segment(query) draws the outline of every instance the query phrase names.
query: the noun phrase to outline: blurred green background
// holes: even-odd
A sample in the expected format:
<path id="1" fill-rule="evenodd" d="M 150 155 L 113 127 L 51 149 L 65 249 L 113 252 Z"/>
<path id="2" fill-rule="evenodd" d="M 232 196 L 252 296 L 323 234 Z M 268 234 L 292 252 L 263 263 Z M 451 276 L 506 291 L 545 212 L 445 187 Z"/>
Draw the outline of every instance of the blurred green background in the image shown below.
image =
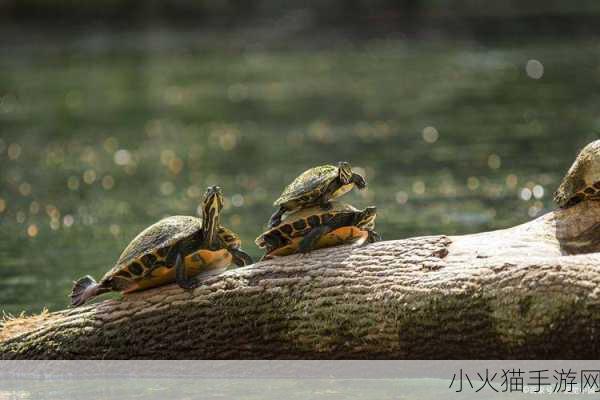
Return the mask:
<path id="1" fill-rule="evenodd" d="M 451 10 L 438 1 L 329 1 L 310 6 L 302 2 L 251 2 L 178 1 L 166 6 L 156 1 L 4 1 L 0 5 L 0 310 L 14 314 L 66 307 L 72 280 L 88 273 L 98 278 L 111 267 L 129 241 L 146 226 L 169 214 L 196 214 L 206 185 L 220 184 L 227 198 L 223 222 L 241 235 L 245 248 L 254 258 L 261 255 L 253 242 L 274 210 L 271 204 L 288 182 L 310 166 L 347 160 L 367 175 L 368 191 L 351 193 L 344 199 L 358 207 L 378 205 L 378 229 L 386 240 L 433 234 L 459 234 L 507 227 L 527 221 L 552 209 L 552 193 L 580 147 L 600 134 L 600 43 L 598 39 L 600 2 L 523 1 L 481 6 L 475 1 L 456 2 Z"/>

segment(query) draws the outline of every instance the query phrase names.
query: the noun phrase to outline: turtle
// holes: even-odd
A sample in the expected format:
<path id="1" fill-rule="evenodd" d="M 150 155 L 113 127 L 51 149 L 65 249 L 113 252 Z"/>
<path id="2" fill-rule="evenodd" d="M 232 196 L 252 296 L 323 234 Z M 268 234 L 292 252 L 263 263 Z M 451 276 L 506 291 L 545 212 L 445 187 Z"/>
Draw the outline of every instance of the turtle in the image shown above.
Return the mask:
<path id="1" fill-rule="evenodd" d="M 596 200 L 600 199 L 600 140 L 596 140 L 583 148 L 577 156 L 576 159 L 568 171 L 554 195 L 554 200 L 560 208 L 568 208 L 582 201 L 589 199 Z"/>
<path id="2" fill-rule="evenodd" d="M 330 165 L 317 166 L 306 171 L 299 176 L 289 185 L 284 190 L 280 197 L 274 202 L 274 206 L 280 208 L 271 216 L 268 226 L 270 228 L 280 224 L 284 213 L 296 210 L 302 207 L 309 207 L 318 204 L 325 210 L 330 208 L 329 203 L 330 201 L 343 195 L 351 190 L 356 186 L 361 190 L 366 187 L 366 182 L 363 176 L 352 171 L 351 165 L 347 162 L 340 162 L 338 166 Z"/>
<path id="3" fill-rule="evenodd" d="M 318 205 L 288 213 L 280 224 L 266 231 L 255 240 L 256 245 L 265 249 L 266 253 L 263 259 L 267 259 L 277 256 L 284 256 L 296 253 L 307 253 L 315 249 L 358 242 L 371 243 L 381 240 L 381 236 L 374 230 L 376 214 L 376 207 L 372 206 L 359 210 L 348 204 L 336 202 L 331 202 L 331 206 L 328 210 L 324 210 Z"/>
<path id="4" fill-rule="evenodd" d="M 84 304 L 88 299 L 110 291 L 118 291 L 125 294 L 166 284 L 176 281 L 182 288 L 190 289 L 198 286 L 198 274 L 204 277 L 222 272 L 233 262 L 240 267 L 252 263 L 252 258 L 241 249 L 241 241 L 235 233 L 220 225 L 219 217 L 223 204 L 223 195 L 220 187 L 212 186 L 207 189 L 203 202 L 203 218 L 178 215 L 165 218 L 150 226 L 144 230 L 132 240 L 122 253 L 113 268 L 98 282 L 88 275 L 76 281 L 71 292 L 71 305 L 76 306 Z"/>

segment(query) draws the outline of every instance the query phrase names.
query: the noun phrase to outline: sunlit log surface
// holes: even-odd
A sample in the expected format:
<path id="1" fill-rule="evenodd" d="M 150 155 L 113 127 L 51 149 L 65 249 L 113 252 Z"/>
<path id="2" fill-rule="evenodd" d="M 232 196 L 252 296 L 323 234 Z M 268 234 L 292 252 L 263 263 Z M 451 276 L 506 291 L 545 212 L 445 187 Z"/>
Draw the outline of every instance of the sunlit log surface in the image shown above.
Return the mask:
<path id="1" fill-rule="evenodd" d="M 557 210 L 525 224 L 509 229 L 464 236 L 433 236 L 381 242 L 363 247 L 341 247 L 317 251 L 307 256 L 292 256 L 255 264 L 214 278 L 191 292 L 172 285 L 127 296 L 124 300 L 110 300 L 75 309 L 46 314 L 31 319 L 6 322 L 0 334 L 0 355 L 4 358 L 136 358 L 174 359 L 187 358 L 512 358 L 600 358 L 599 334 L 600 330 L 600 254 L 591 254 L 600 248 L 600 202 L 587 201 L 566 210 Z"/>

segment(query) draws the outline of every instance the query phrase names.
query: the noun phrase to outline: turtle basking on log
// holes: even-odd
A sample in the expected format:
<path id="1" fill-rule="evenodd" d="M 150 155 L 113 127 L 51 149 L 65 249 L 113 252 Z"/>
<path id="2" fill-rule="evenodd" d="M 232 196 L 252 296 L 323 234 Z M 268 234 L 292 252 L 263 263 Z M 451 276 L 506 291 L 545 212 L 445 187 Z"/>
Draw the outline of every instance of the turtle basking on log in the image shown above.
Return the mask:
<path id="1" fill-rule="evenodd" d="M 568 208 L 582 201 L 590 199 L 596 200 L 600 198 L 600 140 L 596 140 L 583 148 L 568 171 L 554 195 L 554 201 L 562 208 Z"/>
<path id="2" fill-rule="evenodd" d="M 343 195 L 353 189 L 355 186 L 362 190 L 366 187 L 366 181 L 361 175 L 353 172 L 349 163 L 345 162 L 340 162 L 337 167 L 332 165 L 325 165 L 312 168 L 306 171 L 299 176 L 289 185 L 284 190 L 280 197 L 274 202 L 274 206 L 279 207 L 278 211 L 271 217 L 268 226 L 270 228 L 280 224 L 282 216 L 287 212 L 316 205 L 320 205 L 323 210 L 327 210 L 331 208 L 329 202 Z"/>
<path id="3" fill-rule="evenodd" d="M 224 271 L 232 262 L 239 266 L 252 264 L 252 258 L 241 249 L 241 241 L 235 233 L 221 226 L 219 217 L 223 204 L 223 197 L 220 187 L 209 187 L 204 198 L 202 219 L 191 216 L 174 216 L 163 219 L 142 231 L 125 249 L 112 269 L 106 273 L 99 283 L 90 276 L 86 276 L 75 282 L 71 295 L 72 306 L 79 306 L 91 298 L 110 291 L 129 293 L 175 282 L 184 288 L 195 288 L 198 284 L 198 278 L 213 275 Z"/>
<path id="4" fill-rule="evenodd" d="M 330 209 L 324 210 L 319 206 L 310 207 L 287 214 L 280 224 L 268 230 L 257 238 L 255 242 L 258 246 L 265 249 L 266 253 L 263 259 L 269 259 L 275 256 L 284 256 L 296 253 L 306 253 L 316 249 L 351 243 L 371 243 L 381 240 L 380 236 L 375 230 L 376 207 L 368 207 L 363 210 L 359 210 L 347 204 L 332 202 Z"/>

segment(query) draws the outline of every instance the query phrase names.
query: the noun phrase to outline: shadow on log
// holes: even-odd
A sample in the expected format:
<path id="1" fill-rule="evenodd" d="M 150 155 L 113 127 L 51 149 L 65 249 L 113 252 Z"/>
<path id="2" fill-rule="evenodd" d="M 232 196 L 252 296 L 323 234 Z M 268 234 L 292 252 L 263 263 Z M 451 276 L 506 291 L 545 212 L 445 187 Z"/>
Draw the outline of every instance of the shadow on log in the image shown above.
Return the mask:
<path id="1" fill-rule="evenodd" d="M 7 359 L 64 358 L 150 358 L 154 359 L 307 358 L 455 359 L 472 358 L 600 358 L 600 290 L 600 254 L 589 254 L 599 250 L 600 202 L 584 201 L 571 208 L 557 210 L 525 224 L 508 229 L 465 236 L 434 236 L 382 242 L 362 247 L 347 246 L 316 251 L 306 256 L 292 256 L 259 263 L 214 277 L 192 292 L 171 285 L 130 295 L 121 300 L 110 300 L 75 309 L 45 314 L 5 325 L 0 334 L 0 357 Z"/>

